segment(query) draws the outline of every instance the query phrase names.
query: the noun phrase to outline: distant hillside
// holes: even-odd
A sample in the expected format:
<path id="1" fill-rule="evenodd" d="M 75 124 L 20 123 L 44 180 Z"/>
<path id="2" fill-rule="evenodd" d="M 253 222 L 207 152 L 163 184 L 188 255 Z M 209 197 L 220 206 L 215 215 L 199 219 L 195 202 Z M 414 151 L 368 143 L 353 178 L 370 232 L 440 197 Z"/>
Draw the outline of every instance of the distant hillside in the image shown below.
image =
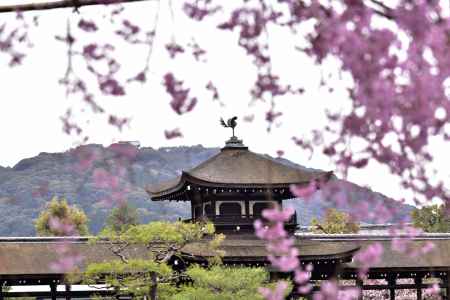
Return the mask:
<path id="1" fill-rule="evenodd" d="M 95 233 L 102 227 L 111 208 L 98 204 L 109 195 L 109 190 L 96 188 L 92 181 L 92 174 L 88 172 L 80 173 L 76 169 L 79 162 L 73 155 L 74 151 L 86 149 L 100 152 L 104 154 L 104 159 L 108 159 L 108 149 L 98 145 L 87 145 L 62 153 L 40 153 L 37 157 L 23 159 L 12 168 L 5 168 L 0 166 L 0 236 L 30 236 L 35 235 L 33 221 L 52 196 L 64 197 L 71 203 L 81 207 L 88 215 L 91 221 L 90 225 L 91 231 Z M 180 202 L 152 202 L 144 190 L 145 185 L 176 177 L 183 170 L 189 169 L 219 152 L 219 148 L 205 148 L 201 146 L 182 147 L 169 147 L 157 149 L 149 148 L 140 148 L 129 169 L 130 176 L 126 179 L 130 187 L 130 191 L 127 197 L 132 204 L 138 207 L 140 217 L 142 222 L 161 219 L 174 220 L 189 217 L 190 212 L 189 204 Z M 326 209 L 330 204 L 323 201 L 306 202 L 293 199 L 287 202 L 296 207 L 299 222 L 303 225 L 308 225 L 313 216 L 321 217 Z M 395 203 L 400 209 L 402 215 L 408 215 L 412 207 Z M 392 205 L 392 201 L 377 193 L 377 198 Z M 299 167 L 304 168 L 282 158 L 281 162 Z"/>

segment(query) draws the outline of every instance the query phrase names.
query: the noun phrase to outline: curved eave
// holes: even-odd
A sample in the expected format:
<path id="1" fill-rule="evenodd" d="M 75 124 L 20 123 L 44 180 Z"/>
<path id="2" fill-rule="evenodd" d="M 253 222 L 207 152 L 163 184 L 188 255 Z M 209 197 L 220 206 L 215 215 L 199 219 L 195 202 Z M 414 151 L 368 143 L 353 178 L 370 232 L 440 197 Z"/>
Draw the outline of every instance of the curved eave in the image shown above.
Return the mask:
<path id="1" fill-rule="evenodd" d="M 286 194 L 285 199 L 295 197 L 290 193 L 289 188 L 292 184 L 301 185 L 307 185 L 311 181 L 274 183 L 242 183 L 230 182 L 226 183 L 222 182 L 213 182 L 204 180 L 196 177 L 187 172 L 183 171 L 181 175 L 173 180 L 163 182 L 146 188 L 147 193 L 148 193 L 153 201 L 171 200 L 184 201 L 190 201 L 186 194 L 187 188 L 190 185 L 213 189 L 217 188 L 220 189 L 244 189 L 248 188 L 257 189 L 262 189 L 265 191 L 268 189 L 286 189 Z M 311 178 L 312 181 L 321 178 L 325 178 L 327 181 L 334 176 L 332 171 L 327 172 L 325 171 Z"/>
<path id="2" fill-rule="evenodd" d="M 251 246 L 251 241 L 246 240 L 234 241 L 233 244 L 229 245 L 230 240 L 225 240 L 219 249 L 223 251 L 224 254 L 222 258 L 224 262 L 243 261 L 250 261 L 263 263 L 267 261 L 267 253 L 265 244 L 261 241 L 255 240 L 255 244 Z M 315 245 L 315 251 L 308 250 L 300 245 L 296 245 L 300 253 L 299 260 L 306 261 L 335 260 L 341 262 L 341 263 L 350 262 L 353 256 L 360 248 L 360 246 L 354 244 L 348 245 L 343 245 L 337 248 L 335 247 L 326 247 L 331 245 L 327 244 L 327 242 L 322 242 Z M 200 261 L 204 260 L 217 254 L 206 247 L 208 246 L 198 243 L 193 243 L 195 244 L 185 246 L 182 250 L 182 254 L 187 258 Z M 238 245 L 241 241 L 242 245 Z"/>
<path id="3" fill-rule="evenodd" d="M 170 200 L 186 201 L 188 200 L 185 193 L 185 177 L 183 171 L 182 175 L 172 180 L 167 181 L 157 184 L 146 187 L 146 191 L 149 195 L 153 201 Z"/>

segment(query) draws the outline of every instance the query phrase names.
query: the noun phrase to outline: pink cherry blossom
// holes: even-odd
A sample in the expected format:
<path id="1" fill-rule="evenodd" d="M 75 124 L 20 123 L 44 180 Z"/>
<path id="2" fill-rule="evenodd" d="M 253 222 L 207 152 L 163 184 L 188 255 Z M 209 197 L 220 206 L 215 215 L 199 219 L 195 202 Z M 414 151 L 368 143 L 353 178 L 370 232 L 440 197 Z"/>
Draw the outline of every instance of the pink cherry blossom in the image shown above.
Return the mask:
<path id="1" fill-rule="evenodd" d="M 98 168 L 94 170 L 93 175 L 93 181 L 96 187 L 99 188 L 108 188 L 113 189 L 117 188 L 117 187 L 119 183 L 119 178 L 116 176 L 101 168 Z"/>
<path id="2" fill-rule="evenodd" d="M 266 209 L 262 212 L 262 216 L 268 220 L 274 222 L 285 222 L 289 220 L 291 218 L 295 211 L 292 207 L 284 208 L 286 209 L 281 210 L 277 207 L 270 209 Z"/>
<path id="3" fill-rule="evenodd" d="M 358 275 L 361 279 L 365 277 L 370 267 L 374 266 L 380 262 L 384 251 L 384 249 L 381 243 L 376 242 L 357 252 L 353 257 L 354 261 L 360 265 L 359 268 Z"/>
<path id="4" fill-rule="evenodd" d="M 357 288 L 348 288 L 340 290 L 337 285 L 336 281 L 324 281 L 321 286 L 320 291 L 313 294 L 313 300 L 354 300 L 358 299 L 361 291 Z"/>
<path id="5" fill-rule="evenodd" d="M 302 199 L 308 199 L 317 191 L 317 187 L 315 181 L 311 181 L 308 185 L 304 186 L 305 185 L 292 185 L 290 186 L 290 190 L 293 195 Z"/>
<path id="6" fill-rule="evenodd" d="M 80 254 L 66 254 L 50 264 L 50 269 L 56 272 L 61 273 L 68 273 L 74 271 L 74 269 L 78 268 L 80 264 L 83 260 L 83 256 Z"/>
<path id="7" fill-rule="evenodd" d="M 172 139 L 176 138 L 183 137 L 183 135 L 179 128 L 176 128 L 172 130 L 165 130 L 164 133 L 166 139 Z"/>
<path id="8" fill-rule="evenodd" d="M 431 299 L 441 299 L 440 293 L 440 289 L 439 284 L 435 283 L 432 286 L 432 287 L 425 289 L 423 296 L 428 297 Z"/>
<path id="9" fill-rule="evenodd" d="M 260 287 L 258 290 L 261 295 L 266 299 L 269 300 L 282 300 L 284 299 L 284 295 L 288 286 L 288 284 L 284 281 L 278 281 L 276 285 L 275 289 L 266 288 Z"/>
<path id="10" fill-rule="evenodd" d="M 74 224 L 69 223 L 65 220 L 61 220 L 60 218 L 56 217 L 50 217 L 48 223 L 51 230 L 61 233 L 63 235 L 75 235 L 76 233 L 76 229 L 74 225 Z"/>

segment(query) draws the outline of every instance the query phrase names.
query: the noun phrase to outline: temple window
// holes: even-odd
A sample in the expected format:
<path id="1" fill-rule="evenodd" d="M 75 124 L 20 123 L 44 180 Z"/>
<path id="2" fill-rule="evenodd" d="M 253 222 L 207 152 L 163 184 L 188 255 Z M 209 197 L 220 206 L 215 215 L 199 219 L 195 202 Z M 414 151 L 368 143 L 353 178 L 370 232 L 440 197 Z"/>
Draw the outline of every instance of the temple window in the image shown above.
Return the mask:
<path id="1" fill-rule="evenodd" d="M 245 209 L 242 203 L 240 202 L 235 201 L 233 202 L 223 202 L 218 204 L 219 215 L 245 215 Z"/>
<path id="2" fill-rule="evenodd" d="M 256 216 L 260 216 L 262 215 L 262 211 L 265 209 L 273 207 L 275 203 L 272 201 L 251 201 L 250 204 L 249 208 L 250 210 L 250 215 Z"/>
<path id="3" fill-rule="evenodd" d="M 195 206 L 194 210 L 195 218 L 197 218 L 201 217 L 203 212 L 202 210 L 202 206 Z"/>
<path id="4" fill-rule="evenodd" d="M 204 214 L 207 216 L 215 215 L 214 214 L 212 207 L 210 203 L 206 204 L 204 206 Z"/>

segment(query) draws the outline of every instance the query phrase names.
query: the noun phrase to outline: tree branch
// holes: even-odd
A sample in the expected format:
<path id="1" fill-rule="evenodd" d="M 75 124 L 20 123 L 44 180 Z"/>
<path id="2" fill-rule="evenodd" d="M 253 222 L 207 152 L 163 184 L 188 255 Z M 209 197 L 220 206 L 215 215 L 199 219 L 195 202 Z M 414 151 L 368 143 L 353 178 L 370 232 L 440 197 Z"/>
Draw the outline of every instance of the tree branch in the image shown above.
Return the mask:
<path id="1" fill-rule="evenodd" d="M 372 7 L 372 11 L 380 16 L 384 17 L 390 20 L 396 19 L 395 18 L 392 8 L 386 5 L 381 1 L 377 0 L 367 0 L 371 3 L 379 7 L 379 9 L 375 8 Z"/>
<path id="2" fill-rule="evenodd" d="M 57 0 L 59 1 L 54 1 L 35 3 L 18 4 L 10 5 L 0 5 L 0 13 L 17 12 L 45 10 L 63 8 L 72 8 L 77 9 L 83 6 L 100 5 L 113 4 L 134 2 L 151 1 L 155 0 Z"/>
<path id="3" fill-rule="evenodd" d="M 128 259 L 127 258 L 122 252 L 125 248 L 129 246 L 129 243 L 127 242 L 117 248 L 115 248 L 115 246 L 113 242 L 110 242 L 111 247 L 110 248 L 110 249 L 114 254 L 120 258 L 122 262 L 126 264 L 128 263 Z"/>

